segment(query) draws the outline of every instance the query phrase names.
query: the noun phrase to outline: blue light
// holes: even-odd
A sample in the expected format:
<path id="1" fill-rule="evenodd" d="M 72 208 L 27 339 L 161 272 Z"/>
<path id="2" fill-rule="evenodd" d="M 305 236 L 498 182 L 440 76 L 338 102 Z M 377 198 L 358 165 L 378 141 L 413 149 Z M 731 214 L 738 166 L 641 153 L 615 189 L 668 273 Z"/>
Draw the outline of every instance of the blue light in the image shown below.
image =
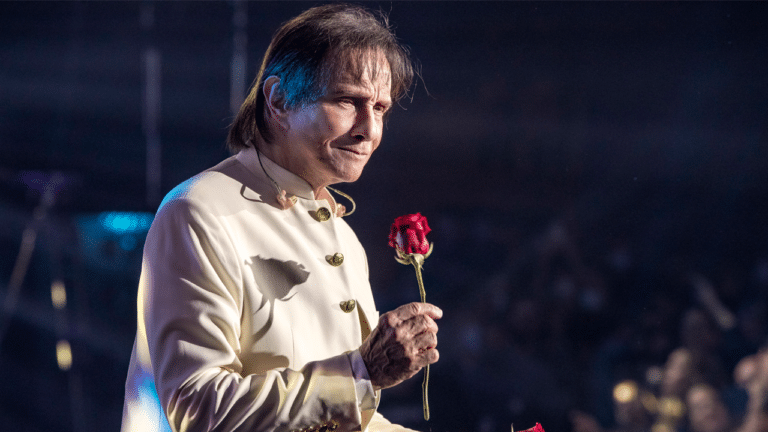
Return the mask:
<path id="1" fill-rule="evenodd" d="M 138 243 L 135 235 L 129 234 L 124 235 L 120 236 L 119 245 L 123 250 L 128 252 L 136 249 L 137 243 Z"/>
<path id="2" fill-rule="evenodd" d="M 153 214 L 140 212 L 106 212 L 100 214 L 98 218 L 102 227 L 108 231 L 119 234 L 144 231 L 148 231 L 153 219 Z"/>

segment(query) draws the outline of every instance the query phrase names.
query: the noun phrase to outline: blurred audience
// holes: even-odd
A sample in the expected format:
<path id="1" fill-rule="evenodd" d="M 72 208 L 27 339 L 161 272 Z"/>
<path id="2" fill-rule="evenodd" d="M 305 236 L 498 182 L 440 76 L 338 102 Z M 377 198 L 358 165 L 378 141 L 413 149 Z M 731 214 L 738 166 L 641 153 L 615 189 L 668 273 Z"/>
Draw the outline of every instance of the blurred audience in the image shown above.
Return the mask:
<path id="1" fill-rule="evenodd" d="M 743 358 L 737 365 L 734 371 L 734 381 L 736 385 L 746 390 L 748 397 L 745 415 L 741 424 L 735 431 L 740 432 L 768 432 L 768 342 L 757 353 Z"/>
<path id="2" fill-rule="evenodd" d="M 446 312 L 443 358 L 435 370 L 435 381 L 453 389 L 461 389 L 461 394 L 445 394 L 450 400 L 441 402 L 436 392 L 434 407 L 463 405 L 434 418 L 444 419 L 446 431 L 460 424 L 472 424 L 475 431 L 509 430 L 509 424 L 524 425 L 542 422 L 547 430 L 582 432 L 768 432 L 768 351 L 764 344 L 768 337 L 768 255 L 757 256 L 752 271 L 727 260 L 709 275 L 697 270 L 697 261 L 689 256 L 676 256 L 667 263 L 643 264 L 633 249 L 633 240 L 624 233 L 588 233 L 578 226 L 575 210 L 549 224 L 522 223 L 518 226 L 491 216 L 446 211 L 436 223 L 441 228 L 434 239 L 446 253 L 435 256 L 426 275 L 428 286 L 440 287 L 433 297 Z M 383 294 L 393 296 L 398 290 L 384 290 Z M 404 270 L 403 277 L 413 277 Z"/>
<path id="3" fill-rule="evenodd" d="M 616 423 L 615 427 L 609 429 L 603 428 L 595 417 L 585 412 L 576 410 L 571 413 L 570 419 L 572 423 L 574 432 L 605 432 L 609 430 L 615 432 L 643 432 L 649 430 L 653 419 L 649 407 L 655 405 L 655 398 L 648 390 L 641 388 L 635 381 L 627 380 L 616 385 L 613 392 L 614 399 L 613 408 Z"/>
<path id="4" fill-rule="evenodd" d="M 688 418 L 691 432 L 732 432 L 734 423 L 726 406 L 723 401 L 721 396 L 717 389 L 708 384 L 697 384 L 689 389 L 686 397 L 686 401 L 688 412 Z"/>

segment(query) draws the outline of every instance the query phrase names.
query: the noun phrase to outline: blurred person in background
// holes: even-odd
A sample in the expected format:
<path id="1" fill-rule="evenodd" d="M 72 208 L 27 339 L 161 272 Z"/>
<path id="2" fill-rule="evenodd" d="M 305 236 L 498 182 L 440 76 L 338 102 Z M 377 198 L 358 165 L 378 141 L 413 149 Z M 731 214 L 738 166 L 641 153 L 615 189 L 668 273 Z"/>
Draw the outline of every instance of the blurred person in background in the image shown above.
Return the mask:
<path id="1" fill-rule="evenodd" d="M 719 388 L 725 386 L 729 380 L 727 369 L 723 359 L 723 332 L 712 315 L 706 311 L 693 306 L 684 313 L 681 324 L 680 335 L 682 347 L 686 349 L 691 358 L 692 366 L 703 380 Z M 734 320 L 732 325 L 736 325 Z"/>
<path id="2" fill-rule="evenodd" d="M 570 416 L 573 432 L 644 432 L 649 431 L 653 418 L 648 408 L 655 403 L 655 399 L 650 391 L 641 387 L 638 383 L 632 380 L 624 380 L 615 386 L 613 392 L 613 407 L 616 424 L 615 428 L 605 430 L 593 415 L 580 411 L 573 411 Z"/>
<path id="3" fill-rule="evenodd" d="M 661 383 L 659 393 L 661 397 L 674 397 L 682 399 L 692 385 L 703 380 L 700 369 L 696 367 L 694 355 L 688 348 L 681 347 L 674 350 L 668 357 L 663 370 Z"/>
<path id="4" fill-rule="evenodd" d="M 732 432 L 734 429 L 734 423 L 728 410 L 717 389 L 708 384 L 697 384 L 689 389 L 686 396 L 686 402 L 688 414 L 689 427 L 691 432 Z"/>
<path id="5" fill-rule="evenodd" d="M 748 396 L 748 400 L 745 414 L 740 426 L 738 427 L 737 432 L 768 432 L 768 342 L 757 353 L 743 358 L 737 365 L 734 371 L 734 382 L 740 387 L 746 390 Z"/>

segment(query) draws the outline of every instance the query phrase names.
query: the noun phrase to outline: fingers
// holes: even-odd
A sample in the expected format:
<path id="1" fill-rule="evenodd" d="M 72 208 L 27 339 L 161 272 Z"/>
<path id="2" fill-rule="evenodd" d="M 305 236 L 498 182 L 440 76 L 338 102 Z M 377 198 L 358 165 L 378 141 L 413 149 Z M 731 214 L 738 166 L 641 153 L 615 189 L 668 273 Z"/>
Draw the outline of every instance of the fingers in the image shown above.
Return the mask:
<path id="1" fill-rule="evenodd" d="M 430 331 L 427 330 L 417 333 L 410 337 L 413 341 L 414 345 L 420 348 L 434 348 L 437 344 L 437 337 L 436 335 L 437 331 Z"/>
<path id="2" fill-rule="evenodd" d="M 422 303 L 410 303 L 382 315 L 377 326 L 361 347 L 360 351 L 367 368 L 374 388 L 385 388 L 393 386 L 411 377 L 425 366 L 436 362 L 440 358 L 436 348 L 438 327 L 435 320 L 442 317 L 442 310 L 434 305 Z"/>
<path id="3" fill-rule="evenodd" d="M 412 302 L 408 304 L 401 306 L 393 311 L 395 316 L 400 320 L 405 321 L 416 316 L 422 315 L 426 315 L 434 319 L 440 319 L 443 314 L 442 310 L 436 306 L 429 303 Z"/>
<path id="4" fill-rule="evenodd" d="M 420 348 L 412 357 L 412 365 L 411 365 L 414 370 L 419 370 L 424 367 L 430 364 L 437 362 L 439 359 L 439 351 L 435 348 L 436 340 L 431 343 L 425 344 L 425 348 Z"/>
<path id="5" fill-rule="evenodd" d="M 428 333 L 426 332 L 421 334 L 414 338 L 414 342 L 412 346 L 415 351 L 420 354 L 430 349 L 435 349 L 437 345 L 437 336 L 433 333 Z"/>
<path id="6" fill-rule="evenodd" d="M 430 316 L 420 315 L 403 322 L 400 322 L 398 326 L 401 331 L 403 336 L 415 336 L 425 332 L 438 333 L 438 327 L 435 321 Z"/>
<path id="7" fill-rule="evenodd" d="M 404 348 L 411 362 L 411 366 L 415 371 L 438 360 L 439 355 L 436 349 L 438 343 L 437 336 L 438 327 L 432 318 L 422 315 L 410 319 L 402 324 L 396 331 L 398 340 Z"/>
<path id="8" fill-rule="evenodd" d="M 385 314 L 380 318 L 379 327 L 385 331 L 394 332 L 393 336 L 400 341 L 409 340 L 423 333 L 431 333 L 436 334 L 438 331 L 438 326 L 434 319 L 429 315 L 421 314 L 412 316 L 405 314 L 411 317 L 403 320 L 398 315 L 403 308 L 409 309 L 414 305 L 421 305 L 418 303 L 412 303 Z"/>
<path id="9" fill-rule="evenodd" d="M 423 353 L 422 357 L 426 362 L 427 364 L 431 364 L 436 363 L 439 359 L 439 353 L 437 349 L 428 349 Z"/>

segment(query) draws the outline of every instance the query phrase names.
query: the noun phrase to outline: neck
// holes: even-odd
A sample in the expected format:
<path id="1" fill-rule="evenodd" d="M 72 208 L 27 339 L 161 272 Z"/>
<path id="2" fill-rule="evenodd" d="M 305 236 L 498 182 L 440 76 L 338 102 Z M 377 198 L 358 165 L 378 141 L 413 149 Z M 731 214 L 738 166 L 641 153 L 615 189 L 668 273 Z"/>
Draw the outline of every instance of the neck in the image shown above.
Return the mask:
<path id="1" fill-rule="evenodd" d="M 294 169 L 289 162 L 289 158 L 284 153 L 279 151 L 279 144 L 273 143 L 270 144 L 260 140 L 258 144 L 254 146 L 259 153 L 273 162 L 282 168 L 290 172 L 303 179 L 310 187 L 316 200 L 325 199 L 332 203 L 334 202 L 332 197 L 325 188 L 328 184 L 317 181 L 309 177 L 306 172 L 302 172 L 303 170 Z"/>
<path id="2" fill-rule="evenodd" d="M 314 195 L 316 200 L 325 199 L 331 204 L 335 203 L 333 198 L 330 194 L 325 188 L 325 186 L 322 187 L 318 189 L 313 189 Z"/>

